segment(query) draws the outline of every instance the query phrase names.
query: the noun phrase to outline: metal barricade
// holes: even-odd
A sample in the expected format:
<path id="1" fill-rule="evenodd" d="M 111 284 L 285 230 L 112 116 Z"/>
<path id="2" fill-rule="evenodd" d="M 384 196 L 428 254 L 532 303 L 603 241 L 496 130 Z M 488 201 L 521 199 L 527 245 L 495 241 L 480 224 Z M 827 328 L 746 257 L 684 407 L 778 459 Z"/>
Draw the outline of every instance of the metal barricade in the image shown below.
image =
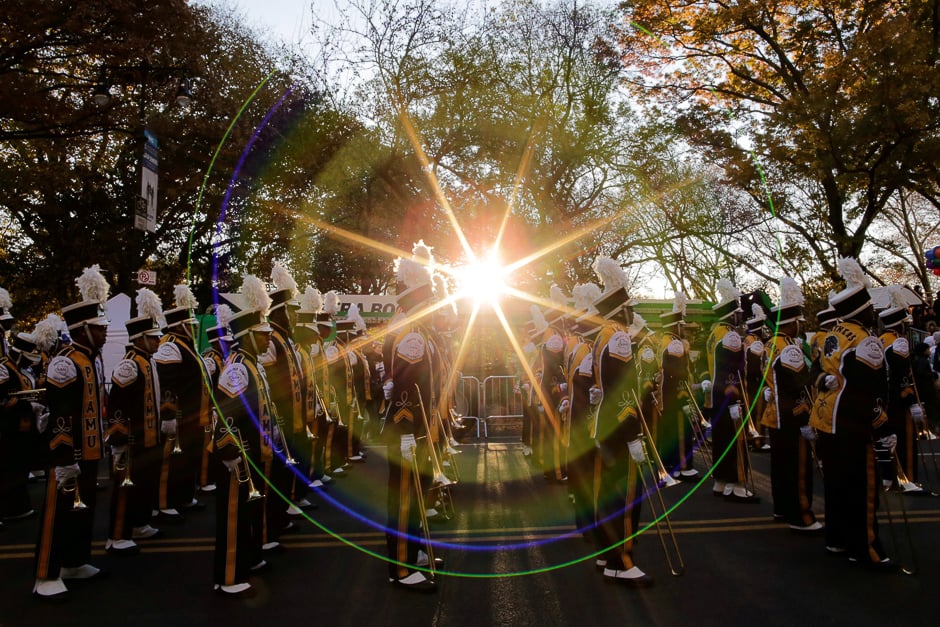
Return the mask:
<path id="1" fill-rule="evenodd" d="M 484 438 L 488 438 L 488 423 L 492 420 L 523 420 L 523 403 L 521 394 L 518 387 L 518 378 L 514 376 L 490 376 L 485 378 L 482 385 L 483 393 L 482 399 L 483 405 L 482 417 Z"/>
<path id="2" fill-rule="evenodd" d="M 473 376 L 461 376 L 455 393 L 456 409 L 462 420 L 474 420 L 476 424 L 476 438 L 480 439 L 480 426 L 482 406 L 481 403 L 481 395 L 482 385 L 478 378 Z"/>

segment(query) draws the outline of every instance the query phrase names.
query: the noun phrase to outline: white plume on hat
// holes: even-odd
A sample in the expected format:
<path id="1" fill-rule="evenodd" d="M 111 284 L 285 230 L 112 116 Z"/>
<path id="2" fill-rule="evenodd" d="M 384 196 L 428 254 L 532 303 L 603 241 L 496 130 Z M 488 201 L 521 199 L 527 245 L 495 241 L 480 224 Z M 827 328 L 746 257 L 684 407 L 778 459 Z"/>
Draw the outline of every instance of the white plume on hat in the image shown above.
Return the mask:
<path id="1" fill-rule="evenodd" d="M 396 274 L 398 282 L 403 283 L 408 290 L 431 282 L 431 275 L 429 269 L 424 265 L 411 259 L 399 258 L 396 263 Z"/>
<path id="2" fill-rule="evenodd" d="M 367 326 L 365 321 L 361 315 L 358 305 L 356 303 L 352 303 L 347 313 L 347 320 L 354 322 L 354 329 L 357 331 L 362 331 L 366 330 Z"/>
<path id="3" fill-rule="evenodd" d="M 198 308 L 199 304 L 192 292 L 188 284 L 179 284 L 174 287 L 174 300 L 176 308 L 186 308 L 194 312 Z"/>
<path id="4" fill-rule="evenodd" d="M 422 240 L 420 240 L 412 246 L 412 255 L 414 260 L 425 263 L 429 269 L 433 268 L 434 259 L 433 257 L 432 248 L 426 245 Z"/>
<path id="5" fill-rule="evenodd" d="M 286 267 L 279 261 L 275 259 L 271 274 L 271 279 L 278 290 L 285 289 L 289 290 L 292 299 L 296 294 L 298 286 L 296 282 Z"/>
<path id="6" fill-rule="evenodd" d="M 300 296 L 300 311 L 307 313 L 321 313 L 323 308 L 323 297 L 319 290 L 309 285 L 307 285 L 304 291 Z"/>
<path id="7" fill-rule="evenodd" d="M 340 309 L 341 302 L 338 293 L 334 290 L 330 290 L 325 294 L 324 299 L 323 311 L 332 316 L 336 314 Z"/>
<path id="8" fill-rule="evenodd" d="M 12 302 L 11 297 L 8 291 L 4 288 L 0 288 L 0 308 L 6 309 L 10 309 L 12 306 Z"/>
<path id="9" fill-rule="evenodd" d="M 147 316 L 160 323 L 163 315 L 162 304 L 158 295 L 148 288 L 144 287 L 138 289 L 135 300 L 137 305 L 138 316 Z"/>
<path id="10" fill-rule="evenodd" d="M 267 292 L 264 282 L 254 275 L 246 274 L 243 279 L 243 281 L 240 291 L 244 298 L 248 309 L 258 311 L 265 315 L 268 315 L 272 301 Z"/>
<path id="11" fill-rule="evenodd" d="M 676 292 L 673 302 L 672 312 L 679 313 L 684 317 L 686 313 L 686 308 L 688 300 L 686 295 L 681 291 Z"/>
<path id="12" fill-rule="evenodd" d="M 592 305 L 602 294 L 601 288 L 595 284 L 589 283 L 575 285 L 571 292 L 574 299 L 574 306 L 576 310 L 584 310 L 589 309 Z"/>
<path id="13" fill-rule="evenodd" d="M 231 307 L 223 303 L 218 305 L 215 310 L 215 315 L 217 322 L 217 326 L 222 327 L 227 327 L 234 314 Z"/>
<path id="14" fill-rule="evenodd" d="M 805 300 L 800 285 L 791 277 L 785 276 L 781 278 L 780 289 L 780 299 L 778 308 L 797 306 L 804 306 Z"/>
<path id="15" fill-rule="evenodd" d="M 766 320 L 766 313 L 761 305 L 757 303 L 752 303 L 752 317 L 749 321 L 761 321 Z"/>
<path id="16" fill-rule="evenodd" d="M 721 278 L 716 285 L 720 300 L 720 304 L 736 301 L 741 296 L 740 292 L 728 278 Z"/>
<path id="17" fill-rule="evenodd" d="M 555 306 L 559 308 L 566 308 L 568 298 L 557 284 L 552 284 L 550 288 L 550 299 Z"/>
<path id="18" fill-rule="evenodd" d="M 64 320 L 55 313 L 51 313 L 37 323 L 33 331 L 33 335 L 37 348 L 42 351 L 47 353 L 53 349 L 61 333 L 67 329 Z"/>
<path id="19" fill-rule="evenodd" d="M 840 258 L 837 263 L 840 276 L 847 282 L 847 288 L 863 287 L 867 289 L 872 287 L 869 279 L 865 274 L 857 260 L 850 257 Z"/>
<path id="20" fill-rule="evenodd" d="M 591 267 L 600 280 L 604 287 L 604 293 L 608 293 L 621 288 L 627 289 L 629 280 L 619 264 L 609 257 L 601 255 L 596 258 Z"/>
<path id="21" fill-rule="evenodd" d="M 539 333 L 541 333 L 548 329 L 548 323 L 541 309 L 536 305 L 532 303 L 530 310 L 535 329 Z"/>
<path id="22" fill-rule="evenodd" d="M 633 320 L 628 328 L 628 332 L 631 337 L 635 337 L 646 327 L 646 323 L 645 319 L 638 314 L 634 313 Z"/>
<path id="23" fill-rule="evenodd" d="M 110 288 L 109 284 L 101 272 L 98 264 L 95 264 L 90 267 L 84 269 L 82 274 L 76 278 L 75 282 L 81 294 L 83 300 L 97 301 L 103 307 L 106 305 Z"/>
<path id="24" fill-rule="evenodd" d="M 904 288 L 899 285 L 891 285 L 886 287 L 890 297 L 890 303 L 888 309 L 907 309 L 908 306 L 904 294 Z"/>

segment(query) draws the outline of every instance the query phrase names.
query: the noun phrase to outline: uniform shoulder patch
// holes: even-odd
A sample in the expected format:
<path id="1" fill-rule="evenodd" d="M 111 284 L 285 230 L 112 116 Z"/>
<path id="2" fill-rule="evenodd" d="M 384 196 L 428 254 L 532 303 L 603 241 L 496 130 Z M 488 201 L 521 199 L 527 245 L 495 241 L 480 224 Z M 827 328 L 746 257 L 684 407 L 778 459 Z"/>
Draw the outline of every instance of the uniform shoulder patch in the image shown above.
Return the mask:
<path id="1" fill-rule="evenodd" d="M 339 358 L 340 354 L 339 348 L 335 344 L 331 344 L 324 349 L 325 356 L 328 362 L 333 363 Z"/>
<path id="2" fill-rule="evenodd" d="M 421 334 L 414 332 L 409 332 L 399 341 L 395 348 L 398 356 L 410 363 L 416 363 L 424 357 L 426 350 L 426 340 Z"/>
<path id="3" fill-rule="evenodd" d="M 629 334 L 624 331 L 618 330 L 613 334 L 608 342 L 607 348 L 610 354 L 621 359 L 628 359 L 632 357 L 632 343 Z"/>
<path id="4" fill-rule="evenodd" d="M 351 351 L 348 353 L 348 357 L 350 365 L 351 366 L 355 366 L 357 365 L 359 360 L 355 353 L 356 352 Z"/>
<path id="5" fill-rule="evenodd" d="M 125 387 L 137 380 L 139 373 L 138 365 L 131 359 L 122 359 L 116 366 L 112 374 L 112 382 L 120 387 Z"/>
<path id="6" fill-rule="evenodd" d="M 910 353 L 908 338 L 900 337 L 891 344 L 892 352 L 893 350 L 894 354 L 904 358 L 908 357 Z"/>
<path id="7" fill-rule="evenodd" d="M 231 363 L 221 373 L 218 384 L 219 389 L 226 393 L 230 397 L 235 397 L 241 394 L 248 388 L 250 380 L 247 367 L 241 363 Z"/>
<path id="8" fill-rule="evenodd" d="M 214 360 L 208 357 L 203 357 L 202 359 L 206 372 L 211 376 L 215 374 L 217 369 L 216 364 Z"/>
<path id="9" fill-rule="evenodd" d="M 856 349 L 856 358 L 872 368 L 877 369 L 882 367 L 884 360 L 884 353 L 883 346 L 879 338 L 872 336 L 868 336 L 861 340 Z"/>
<path id="10" fill-rule="evenodd" d="M 59 387 L 64 386 L 78 378 L 78 371 L 73 361 L 67 357 L 57 356 L 50 361 L 47 370 L 47 381 L 54 384 Z"/>
<path id="11" fill-rule="evenodd" d="M 755 340 L 749 345 L 748 349 L 751 353 L 756 354 L 761 354 L 764 350 L 764 343 L 759 340 Z"/>
<path id="12" fill-rule="evenodd" d="M 593 354 L 588 353 L 581 361 L 577 368 L 578 374 L 585 376 L 591 376 L 593 373 Z"/>
<path id="13" fill-rule="evenodd" d="M 729 331 L 722 337 L 721 344 L 726 350 L 733 351 L 738 351 L 742 349 L 742 339 L 739 333 L 735 331 Z"/>
<path id="14" fill-rule="evenodd" d="M 796 345 L 788 345 L 781 350 L 780 355 L 780 363 L 791 370 L 796 371 L 802 370 L 806 366 L 802 351 Z"/>
<path id="15" fill-rule="evenodd" d="M 640 357 L 641 361 L 647 363 L 651 363 L 655 361 L 655 354 L 651 347 L 647 346 L 641 350 Z"/>
<path id="16" fill-rule="evenodd" d="M 546 341 L 544 345 L 547 350 L 553 353 L 559 353 L 563 351 L 565 342 L 562 336 L 554 332 Z"/>
<path id="17" fill-rule="evenodd" d="M 321 348 L 319 344 L 317 343 L 313 343 L 310 348 L 310 353 L 312 357 L 318 356 L 321 352 Z"/>
<path id="18" fill-rule="evenodd" d="M 685 353 L 685 348 L 681 340 L 677 338 L 670 341 L 666 347 L 666 352 L 670 355 L 676 357 L 680 357 Z"/>
<path id="19" fill-rule="evenodd" d="M 153 358 L 156 363 L 161 364 L 165 364 L 182 363 L 182 355 L 178 346 L 172 342 L 163 342 L 159 347 Z"/>
<path id="20" fill-rule="evenodd" d="M 5 364 L 0 364 L 0 384 L 6 383 L 9 379 L 9 371 Z"/>

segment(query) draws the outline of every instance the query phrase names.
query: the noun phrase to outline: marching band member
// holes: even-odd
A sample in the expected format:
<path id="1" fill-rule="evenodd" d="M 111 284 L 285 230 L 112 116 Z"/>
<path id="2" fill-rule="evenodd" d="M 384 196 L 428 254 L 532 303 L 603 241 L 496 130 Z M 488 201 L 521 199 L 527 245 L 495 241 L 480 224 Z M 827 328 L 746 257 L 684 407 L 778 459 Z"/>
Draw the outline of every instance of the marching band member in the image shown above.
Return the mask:
<path id="1" fill-rule="evenodd" d="M 892 571 L 895 564 L 886 554 L 879 540 L 877 522 L 877 496 L 880 489 L 873 446 L 874 440 L 893 453 L 897 440 L 891 429 L 885 409 L 888 397 L 884 350 L 878 338 L 870 334 L 869 329 L 876 321 L 868 290 L 870 283 L 856 260 L 845 258 L 839 260 L 839 270 L 848 285 L 829 299 L 840 320 L 825 337 L 821 357 L 822 373 L 817 382 L 818 391 L 809 423 L 818 433 L 818 449 L 824 468 L 826 549 L 832 554 L 847 554 L 850 561 Z"/>
<path id="2" fill-rule="evenodd" d="M 567 480 L 566 470 L 563 465 L 560 433 L 562 421 L 558 409 L 565 391 L 564 354 L 565 340 L 558 328 L 551 326 L 537 305 L 532 305 L 531 310 L 536 331 L 539 360 L 536 368 L 538 375 L 536 398 L 537 421 L 536 456 L 543 461 L 543 477 L 550 482 L 562 482 Z"/>
<path id="3" fill-rule="evenodd" d="M 210 406 L 211 402 L 204 362 L 196 346 L 197 320 L 194 315 L 198 304 L 188 285 L 181 284 L 174 287 L 175 307 L 164 312 L 166 332 L 154 357 L 161 391 L 161 431 L 166 436 L 158 494 L 158 520 L 171 524 L 182 522 L 184 517 L 178 510 L 197 510 L 205 507 L 196 497 L 196 488 L 199 478 L 205 429 L 211 422 Z"/>
<path id="4" fill-rule="evenodd" d="M 14 317 L 9 310 L 12 308 L 12 300 L 8 291 L 4 288 L 0 288 L 0 356 L 6 356 L 9 348 L 7 335 L 11 330 L 15 321 Z"/>
<path id="5" fill-rule="evenodd" d="M 45 600 L 64 600 L 69 594 L 63 580 L 99 578 L 107 572 L 90 564 L 92 535 L 97 493 L 96 480 L 98 462 L 103 456 L 103 416 L 105 392 L 100 351 L 105 343 L 108 323 L 104 311 L 110 287 L 96 263 L 75 280 L 83 299 L 62 309 L 72 342 L 61 349 L 48 365 L 46 384 L 46 398 L 49 410 L 48 423 L 38 425 L 48 444 L 48 477 L 36 554 L 34 595 Z"/>
<path id="6" fill-rule="evenodd" d="M 273 408 L 266 374 L 260 359 L 268 350 L 273 329 L 268 323 L 266 313 L 270 300 L 260 279 L 246 274 L 240 291 L 247 305 L 229 320 L 233 341 L 237 342 L 219 378 L 217 393 L 219 415 L 214 436 L 215 465 L 217 476 L 216 538 L 214 558 L 214 590 L 235 598 L 252 595 L 255 591 L 248 580 L 249 575 L 268 567 L 263 555 L 264 544 L 270 540 L 266 510 L 267 501 L 279 498 L 270 491 L 263 473 L 273 460 Z"/>
<path id="7" fill-rule="evenodd" d="M 299 298 L 299 307 L 296 313 L 293 328 L 293 337 L 296 341 L 298 359 L 302 373 L 304 402 L 305 438 L 298 443 L 298 456 L 302 461 L 306 474 L 309 488 L 322 488 L 324 483 L 318 478 L 314 479 L 316 442 L 324 435 L 317 422 L 317 413 L 320 408 L 318 388 L 312 350 L 315 345 L 319 351 L 319 336 L 316 323 L 316 316 L 322 307 L 322 298 L 319 291 L 308 285 Z"/>
<path id="8" fill-rule="evenodd" d="M 807 395 L 811 383 L 809 366 L 803 352 L 800 334 L 804 299 L 799 285 L 791 277 L 782 277 L 780 287 L 780 299 L 778 305 L 772 308 L 769 319 L 777 329 L 765 348 L 767 367 L 762 396 L 765 402 L 765 408 L 761 417 L 761 425 L 770 431 L 771 443 L 771 483 L 774 518 L 788 523 L 791 529 L 800 532 L 815 532 L 822 529 L 812 510 L 813 486 L 813 453 L 810 442 L 814 439 L 812 427 L 808 426 L 811 400 Z"/>
<path id="9" fill-rule="evenodd" d="M 149 525 L 153 505 L 156 501 L 162 462 L 162 449 L 160 445 L 160 392 L 153 355 L 159 347 L 162 334 L 158 320 L 163 313 L 158 295 L 146 288 L 140 288 L 136 297 L 138 316 L 125 322 L 130 345 L 123 358 L 114 368 L 108 400 L 108 427 L 104 437 L 112 456 L 112 488 L 108 538 L 105 547 L 108 552 L 120 554 L 136 554 L 140 550 L 134 539 L 153 537 L 160 532 Z"/>
<path id="10" fill-rule="evenodd" d="M 233 348 L 233 341 L 229 333 L 228 324 L 233 314 L 231 307 L 225 304 L 217 304 L 215 308 L 216 325 L 206 329 L 206 334 L 208 345 L 202 355 L 208 385 L 210 390 L 214 391 L 217 386 L 219 377 L 226 363 L 227 358 Z M 206 493 L 214 492 L 217 487 L 211 475 L 211 453 L 213 437 L 216 428 L 217 412 L 213 398 L 210 409 L 210 423 L 205 429 L 203 453 L 200 463 L 198 483 L 200 491 Z"/>
<path id="11" fill-rule="evenodd" d="M 330 459 L 332 463 L 328 470 L 329 475 L 334 478 L 344 478 L 349 467 L 348 458 L 351 452 L 350 433 L 350 415 L 352 402 L 351 375 L 349 371 L 349 361 L 344 348 L 336 315 L 340 310 L 341 303 L 337 291 L 331 290 L 324 295 L 324 311 L 333 321 L 333 337 L 324 338 L 324 355 L 327 366 L 328 384 L 324 391 L 333 423 L 333 436 L 331 440 L 332 449 Z"/>
<path id="12" fill-rule="evenodd" d="M 889 388 L 887 411 L 890 425 L 897 437 L 897 455 L 906 481 L 902 481 L 901 488 L 907 494 L 930 494 L 918 482 L 917 443 L 919 430 L 924 426 L 925 415 L 916 393 L 912 367 L 912 360 L 907 327 L 912 320 L 903 296 L 903 287 L 896 285 L 888 286 L 891 297 L 890 305 L 879 314 L 879 320 L 883 329 L 880 339 L 884 346 Z"/>
<path id="13" fill-rule="evenodd" d="M 745 439 L 746 433 L 742 425 L 746 410 L 742 405 L 742 377 L 745 356 L 742 338 L 737 329 L 742 311 L 739 305 L 740 292 L 726 278 L 718 281 L 720 300 L 712 309 L 718 317 L 706 342 L 706 350 L 709 368 L 709 378 L 702 382 L 702 387 L 707 389 L 705 406 L 712 409 L 712 426 L 713 448 L 715 457 L 713 493 L 732 501 L 744 503 L 757 503 L 760 499 L 747 488 L 747 478 L 750 472 Z"/>
<path id="14" fill-rule="evenodd" d="M 27 395 L 36 388 L 36 369 L 40 365 L 41 357 L 33 335 L 20 332 L 15 335 L 6 355 L 0 356 L 0 520 L 17 520 L 31 517 L 35 514 L 28 490 L 28 479 L 37 449 L 37 422 L 46 409 L 40 401 L 40 393 L 35 393 L 33 399 Z"/>
<path id="15" fill-rule="evenodd" d="M 638 382 L 631 339 L 627 330 L 633 318 L 622 270 L 611 258 L 601 256 L 596 259 L 592 267 L 603 282 L 605 291 L 593 304 L 602 323 L 594 344 L 592 358 L 594 383 L 589 392 L 589 402 L 597 407 L 593 433 L 596 449 L 595 481 L 597 534 L 597 550 L 604 551 L 597 565 L 603 567 L 604 581 L 636 587 L 645 587 L 652 584 L 652 578 L 639 568 L 633 560 L 634 537 L 639 528 L 639 522 L 642 487 L 638 474 L 646 459 L 641 438 L 642 430 L 637 405 Z"/>
<path id="16" fill-rule="evenodd" d="M 752 316 L 745 321 L 745 334 L 743 341 L 745 356 L 743 379 L 744 398 L 750 405 L 749 410 L 751 415 L 759 418 L 753 423 L 758 423 L 760 418 L 763 414 L 766 401 L 763 392 L 765 385 L 765 343 L 767 323 L 767 316 L 762 305 L 754 301 L 751 306 Z M 770 440 L 766 436 L 766 427 L 754 424 L 755 432 L 749 433 L 749 439 L 754 450 L 770 450 Z"/>
<path id="17" fill-rule="evenodd" d="M 420 547 L 420 534 L 427 533 L 426 520 L 420 510 L 423 490 L 416 479 L 418 475 L 417 465 L 426 455 L 427 432 L 423 416 L 430 416 L 431 407 L 427 404 L 431 396 L 431 359 L 427 329 L 426 313 L 421 310 L 432 301 L 431 271 L 428 266 L 412 259 L 398 258 L 397 275 L 400 288 L 397 303 L 399 312 L 389 324 L 389 331 L 383 349 L 383 361 L 386 365 L 386 379 L 382 386 L 388 407 L 384 429 L 388 443 L 387 524 L 386 531 L 390 582 L 410 590 L 429 592 L 435 590 L 435 583 L 426 573 L 416 569 Z M 418 447 L 418 440 L 423 440 L 424 446 Z"/>
<path id="18" fill-rule="evenodd" d="M 658 352 L 658 361 L 660 365 L 658 399 L 661 408 L 656 435 L 656 441 L 666 470 L 681 481 L 698 481 L 699 475 L 693 464 L 693 448 L 694 440 L 692 426 L 687 415 L 690 385 L 697 390 L 700 385 L 691 383 L 689 343 L 685 338 L 683 330 L 687 299 L 685 294 L 680 291 L 675 295 L 671 312 L 660 313 L 662 336 Z M 702 420 L 699 416 L 693 415 L 692 420 Z"/>

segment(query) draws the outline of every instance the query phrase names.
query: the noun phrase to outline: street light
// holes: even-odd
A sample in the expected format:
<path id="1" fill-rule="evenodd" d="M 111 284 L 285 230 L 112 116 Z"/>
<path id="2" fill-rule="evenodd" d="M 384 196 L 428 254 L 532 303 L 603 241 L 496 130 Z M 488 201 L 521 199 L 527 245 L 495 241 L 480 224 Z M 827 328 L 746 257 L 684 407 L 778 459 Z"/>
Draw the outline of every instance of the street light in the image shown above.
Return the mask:
<path id="1" fill-rule="evenodd" d="M 188 109 L 191 103 L 192 96 L 190 80 L 187 76 L 180 79 L 176 97 L 176 101 L 179 106 L 184 109 Z"/>

